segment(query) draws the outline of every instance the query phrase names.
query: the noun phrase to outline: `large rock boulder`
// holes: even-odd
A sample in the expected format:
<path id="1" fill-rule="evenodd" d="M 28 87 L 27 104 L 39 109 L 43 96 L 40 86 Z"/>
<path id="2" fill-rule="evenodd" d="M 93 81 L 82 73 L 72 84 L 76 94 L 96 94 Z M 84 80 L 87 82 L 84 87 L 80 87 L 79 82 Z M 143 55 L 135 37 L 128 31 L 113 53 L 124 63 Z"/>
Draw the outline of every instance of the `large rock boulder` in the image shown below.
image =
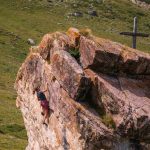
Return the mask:
<path id="1" fill-rule="evenodd" d="M 130 150 L 143 149 L 148 150 L 150 147 L 150 77 L 150 58 L 149 54 L 140 52 L 111 41 L 94 37 L 87 37 L 82 35 L 79 30 L 72 28 L 71 27 L 67 33 L 59 33 L 47 34 L 43 39 L 39 46 L 30 48 L 30 53 L 18 71 L 15 87 L 18 95 L 16 102 L 17 107 L 21 109 L 28 137 L 28 143 L 27 150 L 44 150 L 48 149 L 53 150 L 99 150 L 103 149 L 112 150 Z M 36 95 L 33 91 L 38 86 L 42 90 L 47 89 L 46 97 L 49 102 L 49 107 L 54 111 L 49 117 L 49 122 L 46 127 L 43 123 L 43 116 L 41 115 L 42 109 Z M 81 61 L 69 53 L 72 48 L 80 51 L 80 59 Z"/>
<path id="2" fill-rule="evenodd" d="M 81 67 L 76 61 L 74 58 L 72 58 L 70 54 L 65 51 L 59 51 L 56 50 L 52 57 L 51 61 L 51 65 L 52 67 L 53 73 L 56 78 L 60 83 L 63 88 L 68 92 L 71 97 L 72 98 L 78 101 L 84 100 L 90 86 L 90 81 L 85 75 Z"/>

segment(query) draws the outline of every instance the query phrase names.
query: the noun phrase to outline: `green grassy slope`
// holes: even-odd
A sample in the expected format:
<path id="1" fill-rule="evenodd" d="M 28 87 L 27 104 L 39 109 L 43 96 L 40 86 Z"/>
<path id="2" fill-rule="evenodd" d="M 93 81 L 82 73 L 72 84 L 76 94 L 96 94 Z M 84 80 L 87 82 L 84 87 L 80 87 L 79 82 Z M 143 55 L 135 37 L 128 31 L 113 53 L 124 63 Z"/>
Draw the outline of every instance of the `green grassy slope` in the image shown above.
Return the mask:
<path id="1" fill-rule="evenodd" d="M 72 1 L 64 3 L 56 3 L 52 6 L 46 2 L 46 0 L 40 1 L 33 0 L 30 2 L 27 0 L 0 0 L 0 150 L 20 150 L 24 149 L 27 144 L 27 138 L 23 123 L 20 111 L 15 107 L 15 102 L 16 94 L 13 88 L 14 83 L 16 74 L 18 69 L 25 58 L 28 52 L 29 45 L 26 42 L 28 38 L 34 38 L 37 44 L 41 40 L 42 36 L 46 33 L 51 32 L 58 30 L 67 30 L 71 26 L 79 28 L 91 28 L 94 34 L 96 35 L 114 40 L 130 46 L 131 44 L 131 38 L 120 36 L 118 33 L 122 31 L 132 31 L 133 17 L 138 15 L 139 21 L 139 30 L 146 33 L 150 32 L 150 12 L 131 4 L 126 0 L 105 0 L 105 3 L 101 3 L 99 4 L 95 2 L 93 4 L 94 9 L 98 10 L 99 17 L 90 18 L 87 13 L 90 0 L 83 0 L 85 1 L 76 0 L 78 4 L 78 8 L 75 8 Z M 150 51 L 150 38 L 138 38 L 138 48 L 146 52 Z M 84 13 L 83 17 L 71 17 L 67 18 L 67 14 L 76 11 L 80 11 Z"/>

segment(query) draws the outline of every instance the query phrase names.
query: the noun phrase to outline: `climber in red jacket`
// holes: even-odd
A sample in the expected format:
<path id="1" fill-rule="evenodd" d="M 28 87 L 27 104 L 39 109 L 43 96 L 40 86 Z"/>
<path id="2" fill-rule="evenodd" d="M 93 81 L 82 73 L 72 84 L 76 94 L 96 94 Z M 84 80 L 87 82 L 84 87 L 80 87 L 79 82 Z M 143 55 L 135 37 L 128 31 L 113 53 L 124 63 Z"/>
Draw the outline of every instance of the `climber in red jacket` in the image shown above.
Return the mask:
<path id="1" fill-rule="evenodd" d="M 47 125 L 49 122 L 49 116 L 51 112 L 53 112 L 49 107 L 49 102 L 48 102 L 44 93 L 45 92 L 48 90 L 42 91 L 41 91 L 39 87 L 37 87 L 34 92 L 35 93 L 36 92 L 37 93 L 37 97 L 40 102 L 43 112 L 40 114 L 44 115 L 43 125 L 44 124 L 46 124 L 45 120 L 46 121 L 47 119 Z"/>

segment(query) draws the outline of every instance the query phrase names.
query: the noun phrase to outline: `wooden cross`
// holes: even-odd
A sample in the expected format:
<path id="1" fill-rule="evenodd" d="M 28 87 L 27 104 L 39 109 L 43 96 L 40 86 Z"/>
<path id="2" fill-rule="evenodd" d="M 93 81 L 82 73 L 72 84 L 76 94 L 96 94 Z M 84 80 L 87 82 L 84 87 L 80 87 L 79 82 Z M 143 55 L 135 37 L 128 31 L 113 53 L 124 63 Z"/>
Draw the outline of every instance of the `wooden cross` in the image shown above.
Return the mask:
<path id="1" fill-rule="evenodd" d="M 122 32 L 119 34 L 123 35 L 132 36 L 133 40 L 132 41 L 132 48 L 136 49 L 136 41 L 137 37 L 149 37 L 149 34 L 139 33 L 137 31 L 137 17 L 134 17 L 134 21 L 133 32 Z"/>

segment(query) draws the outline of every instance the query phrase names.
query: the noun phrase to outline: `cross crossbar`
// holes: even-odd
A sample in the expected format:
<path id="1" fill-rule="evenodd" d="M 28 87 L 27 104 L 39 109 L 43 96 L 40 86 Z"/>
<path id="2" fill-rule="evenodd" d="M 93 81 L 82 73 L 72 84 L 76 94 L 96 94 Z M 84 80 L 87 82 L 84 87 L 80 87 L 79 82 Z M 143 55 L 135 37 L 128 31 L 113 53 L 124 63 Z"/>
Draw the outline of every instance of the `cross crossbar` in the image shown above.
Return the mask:
<path id="1" fill-rule="evenodd" d="M 134 36 L 145 37 L 149 37 L 149 34 L 142 33 L 138 33 L 128 32 L 122 32 L 120 33 L 121 35 Z"/>
<path id="2" fill-rule="evenodd" d="M 133 32 L 122 32 L 120 33 L 121 35 L 132 36 L 133 40 L 132 41 L 132 48 L 136 49 L 136 38 L 139 37 L 149 37 L 149 34 L 142 33 L 138 33 L 137 30 L 137 17 L 135 17 L 134 20 Z"/>

